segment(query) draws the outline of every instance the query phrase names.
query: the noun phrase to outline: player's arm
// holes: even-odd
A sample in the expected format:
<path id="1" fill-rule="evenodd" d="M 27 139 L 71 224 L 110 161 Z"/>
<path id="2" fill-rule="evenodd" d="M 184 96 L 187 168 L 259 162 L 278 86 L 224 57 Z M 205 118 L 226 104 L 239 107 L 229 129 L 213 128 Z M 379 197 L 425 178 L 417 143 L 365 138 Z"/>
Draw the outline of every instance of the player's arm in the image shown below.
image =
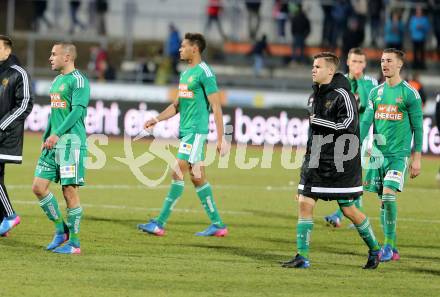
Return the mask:
<path id="1" fill-rule="evenodd" d="M 0 120 L 0 134 L 2 134 L 7 130 L 12 129 L 16 126 L 22 124 L 31 111 L 33 106 L 33 101 L 34 97 L 30 83 L 30 78 L 25 71 L 21 71 L 17 77 L 14 93 L 15 102 L 12 109 L 3 116 Z"/>
<path id="2" fill-rule="evenodd" d="M 419 94 L 414 89 L 414 93 L 412 92 L 409 93 L 409 99 L 407 102 L 407 106 L 409 114 L 409 118 L 414 138 L 414 151 L 411 158 L 410 171 L 410 177 L 413 178 L 417 177 L 420 173 L 421 169 L 421 154 L 423 142 L 423 115 L 421 99 Z"/>
<path id="3" fill-rule="evenodd" d="M 310 123 L 315 129 L 320 130 L 324 130 L 341 133 L 353 133 L 355 130 L 358 123 L 355 119 L 354 111 L 356 107 L 353 103 L 354 102 L 347 91 L 343 90 L 337 95 L 336 102 L 337 113 L 335 121 L 331 121 L 326 119 L 321 118 L 315 114 L 310 117 Z"/>
<path id="4" fill-rule="evenodd" d="M 153 127 L 157 123 L 161 121 L 166 120 L 172 117 L 178 113 L 179 111 L 178 106 L 179 108 L 178 98 L 176 98 L 173 103 L 169 105 L 166 109 L 161 112 L 158 116 L 146 121 L 144 125 L 144 129 L 149 129 Z"/>
<path id="5" fill-rule="evenodd" d="M 216 92 L 209 95 L 208 96 L 208 100 L 211 106 L 213 113 L 216 126 L 218 143 L 217 144 L 217 150 L 222 156 L 226 154 L 228 150 L 229 147 L 227 142 L 224 136 L 223 113 L 222 112 L 221 102 L 219 92 Z"/>
<path id="6" fill-rule="evenodd" d="M 369 132 L 371 124 L 372 124 L 374 117 L 374 108 L 372 92 L 371 91 L 368 99 L 367 106 L 364 112 L 362 120 L 360 123 L 360 143 L 363 143 L 364 140 L 367 136 Z"/>
<path id="7" fill-rule="evenodd" d="M 54 148 L 60 137 L 72 128 L 77 122 L 81 120 L 83 114 L 85 109 L 87 108 L 90 96 L 90 89 L 88 81 L 89 80 L 83 79 L 79 85 L 75 83 L 72 94 L 72 108 L 69 114 L 64 120 L 59 127 L 56 128 L 53 134 L 48 137 L 45 141 L 43 145 L 46 149 L 50 149 Z"/>

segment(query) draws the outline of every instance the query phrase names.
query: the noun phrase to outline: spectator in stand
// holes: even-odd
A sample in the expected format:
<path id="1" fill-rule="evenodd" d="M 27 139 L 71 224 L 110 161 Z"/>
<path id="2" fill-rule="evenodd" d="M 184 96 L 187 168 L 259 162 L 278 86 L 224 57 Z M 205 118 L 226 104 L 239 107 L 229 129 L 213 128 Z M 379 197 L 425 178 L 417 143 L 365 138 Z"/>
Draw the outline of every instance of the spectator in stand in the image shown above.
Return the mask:
<path id="1" fill-rule="evenodd" d="M 260 10 L 261 4 L 261 0 L 245 0 L 245 3 L 248 14 L 248 25 L 249 37 L 251 40 L 255 40 L 260 26 L 261 20 Z"/>
<path id="2" fill-rule="evenodd" d="M 217 26 L 220 34 L 223 40 L 226 40 L 227 38 L 223 30 L 221 23 L 220 16 L 222 12 L 223 8 L 223 5 L 221 0 L 208 0 L 207 13 L 207 21 L 205 27 L 205 36 L 210 36 L 208 34 L 211 27 L 212 23 L 216 23 Z"/>
<path id="3" fill-rule="evenodd" d="M 387 19 L 385 25 L 384 34 L 385 48 L 395 48 L 401 50 L 403 50 L 405 27 L 401 19 L 401 15 L 399 11 L 395 10 L 391 12 L 391 16 Z"/>
<path id="4" fill-rule="evenodd" d="M 381 28 L 383 28 L 382 21 L 382 10 L 384 9 L 384 5 L 383 0 L 369 0 L 368 3 L 368 11 L 370 28 L 371 36 L 371 46 L 373 47 L 377 47 L 377 37 L 382 35 L 381 34 Z"/>
<path id="5" fill-rule="evenodd" d="M 310 32 L 310 22 L 307 16 L 304 12 L 301 4 L 298 4 L 296 11 L 291 19 L 291 33 L 293 38 L 292 49 L 292 60 L 299 63 L 306 63 L 305 54 L 305 42 Z"/>
<path id="6" fill-rule="evenodd" d="M 347 59 L 350 49 L 354 48 L 361 47 L 364 39 L 364 29 L 360 27 L 359 21 L 356 16 L 349 17 L 347 28 L 343 34 L 342 53 L 341 61 L 341 65 L 345 66 L 344 72 L 348 73 Z"/>
<path id="7" fill-rule="evenodd" d="M 34 12 L 33 16 L 32 29 L 38 32 L 41 28 L 41 24 L 43 21 L 48 29 L 52 28 L 52 23 L 50 22 L 45 14 L 47 7 L 47 1 L 43 0 L 34 0 L 33 3 Z"/>
<path id="8" fill-rule="evenodd" d="M 332 9 L 333 27 L 331 31 L 330 47 L 333 51 L 338 47 L 338 43 L 340 35 L 344 33 L 347 27 L 347 21 L 351 13 L 351 6 L 349 1 L 343 0 L 336 0 L 334 5 Z"/>
<path id="9" fill-rule="evenodd" d="M 365 36 L 365 26 L 367 17 L 368 5 L 367 0 L 350 0 L 353 12 L 352 10 L 353 15 L 357 18 L 358 26 L 364 33 Z"/>
<path id="10" fill-rule="evenodd" d="M 430 22 L 428 17 L 424 15 L 422 7 L 420 5 L 416 5 L 415 14 L 410 18 L 409 25 L 410 34 L 413 45 L 413 52 L 414 56 L 413 61 L 413 69 L 426 69 L 425 58 L 425 45 L 430 28 Z"/>
<path id="11" fill-rule="evenodd" d="M 98 34 L 101 35 L 106 35 L 106 15 L 108 11 L 108 5 L 107 0 L 96 0 L 96 29 Z"/>
<path id="12" fill-rule="evenodd" d="M 171 23 L 170 25 L 169 23 L 169 32 L 167 40 L 165 46 L 165 50 L 164 50 L 166 57 L 170 60 L 173 74 L 178 75 L 179 73 L 177 67 L 180 60 L 179 48 L 180 48 L 181 41 L 180 34 L 175 25 Z"/>
<path id="13" fill-rule="evenodd" d="M 254 58 L 254 75 L 257 77 L 261 76 L 261 73 L 264 67 L 264 55 L 266 54 L 270 54 L 269 46 L 268 46 L 266 34 L 263 34 L 262 38 L 254 44 L 254 45 L 251 52 L 250 53 Z"/>
<path id="14" fill-rule="evenodd" d="M 433 25 L 433 29 L 436 40 L 436 49 L 437 59 L 439 59 L 440 61 L 440 0 L 429 0 L 430 8 L 430 10 L 432 14 Z"/>
<path id="15" fill-rule="evenodd" d="M 82 31 L 86 29 L 86 27 L 78 18 L 78 12 L 81 5 L 81 1 L 77 0 L 71 0 L 70 3 L 70 18 L 71 16 L 70 34 L 73 34 L 75 31 L 75 29 L 78 25 Z"/>
<path id="16" fill-rule="evenodd" d="M 323 12 L 324 17 L 323 22 L 322 38 L 321 36 L 322 43 L 321 46 L 325 48 L 329 47 L 331 43 L 332 35 L 332 30 L 334 26 L 334 21 L 332 16 L 332 12 L 334 4 L 333 1 L 323 0 L 321 0 L 321 5 Z"/>
<path id="17" fill-rule="evenodd" d="M 288 21 L 288 0 L 274 0 L 274 3 L 272 13 L 273 18 L 275 22 L 276 27 L 277 39 L 278 42 L 286 42 L 286 30 L 285 30 L 287 19 Z"/>
<path id="18" fill-rule="evenodd" d="M 90 48 L 90 56 L 88 66 L 88 70 L 92 73 L 92 77 L 97 78 L 103 78 L 105 69 L 103 67 L 105 64 L 104 65 L 103 61 L 108 61 L 108 55 L 106 50 L 102 47 L 96 46 L 94 46 Z"/>

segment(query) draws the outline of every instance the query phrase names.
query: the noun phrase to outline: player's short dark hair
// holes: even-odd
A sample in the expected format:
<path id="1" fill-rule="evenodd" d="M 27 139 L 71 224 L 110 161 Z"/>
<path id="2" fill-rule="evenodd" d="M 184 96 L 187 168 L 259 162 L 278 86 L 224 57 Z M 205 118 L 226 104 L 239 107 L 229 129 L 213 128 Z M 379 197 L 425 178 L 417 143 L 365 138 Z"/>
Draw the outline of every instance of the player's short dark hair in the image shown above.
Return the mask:
<path id="1" fill-rule="evenodd" d="M 328 52 L 321 52 L 313 57 L 314 61 L 315 60 L 319 58 L 324 58 L 326 62 L 334 65 L 337 69 L 339 65 L 339 59 L 334 53 Z"/>
<path id="2" fill-rule="evenodd" d="M 354 48 L 351 48 L 348 53 L 348 57 L 349 56 L 352 54 L 361 55 L 366 56 L 366 55 L 363 49 L 358 47 Z"/>
<path id="3" fill-rule="evenodd" d="M 59 42 L 57 42 L 53 45 L 60 45 L 63 49 L 65 53 L 69 53 L 72 58 L 72 60 L 75 60 L 77 56 L 77 52 L 76 47 L 73 43 L 69 42 L 61 41 Z"/>
<path id="4" fill-rule="evenodd" d="M 204 37 L 201 33 L 186 33 L 184 39 L 188 40 L 192 45 L 195 44 L 196 44 L 199 49 L 200 53 L 201 53 L 205 50 L 206 46 L 206 41 Z"/>
<path id="5" fill-rule="evenodd" d="M 0 40 L 3 41 L 4 45 L 9 48 L 12 49 L 13 45 L 12 39 L 9 37 L 5 35 L 0 35 Z"/>
<path id="6" fill-rule="evenodd" d="M 403 62 L 405 62 L 405 52 L 401 50 L 394 48 L 387 48 L 385 49 L 384 49 L 383 53 L 394 53 L 398 59 L 399 59 Z"/>

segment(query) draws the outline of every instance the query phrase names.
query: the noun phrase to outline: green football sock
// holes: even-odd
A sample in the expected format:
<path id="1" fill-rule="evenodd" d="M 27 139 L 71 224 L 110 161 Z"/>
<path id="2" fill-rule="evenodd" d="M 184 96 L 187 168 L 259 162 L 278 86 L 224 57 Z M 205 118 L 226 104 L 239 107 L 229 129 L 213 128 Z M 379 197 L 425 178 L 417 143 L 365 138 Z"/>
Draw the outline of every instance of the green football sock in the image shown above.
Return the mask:
<path id="1" fill-rule="evenodd" d="M 382 201 L 380 211 L 380 222 L 383 233 L 384 235 L 385 233 L 385 214 L 384 205 Z M 382 196 L 379 198 L 382 199 Z"/>
<path id="2" fill-rule="evenodd" d="M 311 235 L 313 228 L 313 220 L 312 218 L 308 219 L 303 219 L 299 218 L 298 220 L 297 227 L 297 253 L 306 258 L 308 258 L 309 252 L 310 243 Z"/>
<path id="3" fill-rule="evenodd" d="M 65 232 L 65 224 L 63 220 L 62 216 L 57 200 L 52 193 L 49 193 L 49 194 L 39 201 L 40 206 L 43 210 L 49 219 L 50 220 L 54 222 L 56 230 L 56 233 L 60 234 Z"/>
<path id="4" fill-rule="evenodd" d="M 166 198 L 165 199 L 160 213 L 158 217 L 157 216 L 157 221 L 164 227 L 172 211 L 178 200 L 181 196 L 183 192 L 184 188 L 184 181 L 182 180 L 173 180 Z"/>
<path id="5" fill-rule="evenodd" d="M 384 206 L 384 224 L 385 244 L 389 244 L 392 248 L 396 248 L 396 236 L 397 214 L 397 208 L 396 199 L 395 195 L 391 194 L 382 194 L 382 199 Z"/>
<path id="6" fill-rule="evenodd" d="M 369 248 L 371 250 L 379 250 L 380 248 L 377 239 L 376 239 L 370 223 L 368 218 L 364 218 L 366 219 L 361 223 L 359 225 L 355 224 L 356 229 L 358 230 L 359 234 L 362 238 Z"/>
<path id="7" fill-rule="evenodd" d="M 80 246 L 79 238 L 80 224 L 83 213 L 83 208 L 79 206 L 75 208 L 67 208 L 67 226 L 69 229 L 69 243 L 76 247 Z"/>
<path id="8" fill-rule="evenodd" d="M 214 224 L 220 227 L 223 227 L 224 225 L 221 219 L 216 206 L 213 196 L 212 189 L 209 183 L 205 183 L 205 184 L 201 186 L 196 188 L 196 191 L 199 198 L 212 224 Z"/>

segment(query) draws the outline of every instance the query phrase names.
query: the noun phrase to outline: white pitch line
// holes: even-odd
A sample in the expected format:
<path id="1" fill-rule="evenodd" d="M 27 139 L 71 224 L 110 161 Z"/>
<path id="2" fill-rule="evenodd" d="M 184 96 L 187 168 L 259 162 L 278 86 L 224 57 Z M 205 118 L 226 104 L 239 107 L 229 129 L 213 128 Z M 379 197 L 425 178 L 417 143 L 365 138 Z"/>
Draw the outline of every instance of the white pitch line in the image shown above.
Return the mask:
<path id="1" fill-rule="evenodd" d="M 162 208 L 148 208 L 136 207 L 132 207 L 121 205 L 115 205 L 105 204 L 99 205 L 95 204 L 81 203 L 81 206 L 87 208 L 113 209 L 119 210 L 138 211 L 144 212 L 151 211 L 160 211 Z M 232 215 L 253 215 L 253 213 L 244 211 L 237 211 L 221 210 L 221 213 Z M 184 209 L 174 208 L 172 212 L 193 213 L 204 213 L 204 211 L 191 209 Z M 38 201 L 33 201 L 17 200 L 12 202 L 17 204 L 30 205 L 38 205 Z"/>
<path id="2" fill-rule="evenodd" d="M 95 190 L 118 189 L 139 189 L 143 190 L 148 189 L 152 190 L 157 189 L 168 189 L 170 185 L 162 185 L 156 186 L 152 188 L 141 184 L 133 184 L 135 185 L 127 184 L 93 184 L 84 186 L 84 190 Z M 218 184 L 216 185 L 212 185 L 213 188 L 222 189 L 247 189 L 273 191 L 279 191 L 292 192 L 298 189 L 294 186 L 273 186 L 269 185 L 265 186 L 247 185 L 224 185 Z M 436 192 L 440 193 L 440 189 L 430 188 L 406 187 L 404 191 L 431 192 Z M 31 184 L 12 184 L 7 186 L 8 189 L 31 189 Z"/>
<path id="3" fill-rule="evenodd" d="M 104 204 L 100 205 L 94 204 L 82 203 L 81 205 L 86 208 L 112 209 L 117 210 L 140 211 L 140 212 L 155 211 L 160 211 L 160 208 L 152 208 L 132 207 L 121 205 L 116 205 Z M 402 222 L 412 222 L 429 223 L 440 224 L 440 220 L 417 219 L 413 218 L 399 218 L 398 220 Z M 224 210 L 219 211 L 224 214 L 231 215 L 239 215 L 237 216 L 245 215 L 249 215 L 251 216 L 256 215 L 251 211 L 246 211 Z M 172 212 L 191 213 L 204 213 L 204 211 L 191 209 L 183 209 L 175 208 Z M 28 205 L 38 205 L 38 201 L 33 201 L 17 200 L 12 202 L 17 204 Z M 316 216 L 315 219 L 323 219 L 325 216 Z M 379 217 L 368 217 L 374 220 L 379 220 Z M 293 213 L 292 218 L 293 220 Z"/>

